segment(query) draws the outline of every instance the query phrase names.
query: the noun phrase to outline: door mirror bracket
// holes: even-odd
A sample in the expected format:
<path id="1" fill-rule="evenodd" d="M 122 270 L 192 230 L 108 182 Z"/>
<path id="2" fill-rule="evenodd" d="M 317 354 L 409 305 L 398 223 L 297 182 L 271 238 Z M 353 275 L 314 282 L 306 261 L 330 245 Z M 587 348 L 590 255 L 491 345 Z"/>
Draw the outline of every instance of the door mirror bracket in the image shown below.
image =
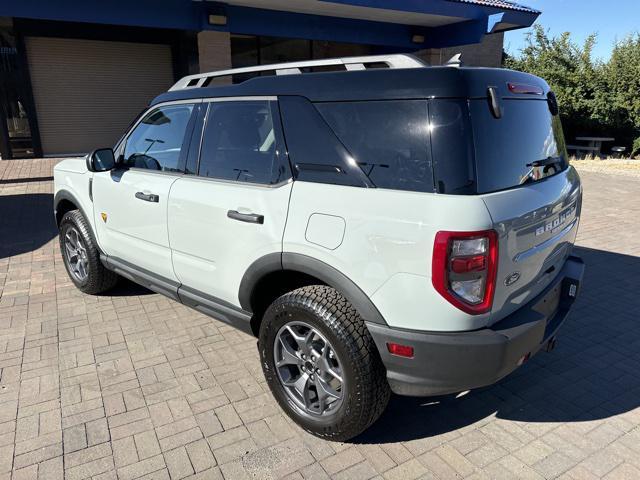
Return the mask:
<path id="1" fill-rule="evenodd" d="M 114 152 L 112 148 L 101 148 L 94 151 L 86 157 L 87 169 L 92 172 L 103 172 L 111 170 L 115 167 L 116 164 Z"/>

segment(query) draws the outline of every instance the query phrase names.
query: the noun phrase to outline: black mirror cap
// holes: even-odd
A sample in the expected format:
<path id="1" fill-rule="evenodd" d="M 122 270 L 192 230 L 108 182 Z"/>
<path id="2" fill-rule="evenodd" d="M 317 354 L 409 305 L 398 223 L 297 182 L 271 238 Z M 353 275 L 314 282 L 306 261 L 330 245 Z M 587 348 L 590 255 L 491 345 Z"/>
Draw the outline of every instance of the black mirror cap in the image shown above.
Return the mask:
<path id="1" fill-rule="evenodd" d="M 112 148 L 104 148 L 95 150 L 88 156 L 86 161 L 88 170 L 92 172 L 102 172 L 111 170 L 116 166 L 115 156 Z"/>

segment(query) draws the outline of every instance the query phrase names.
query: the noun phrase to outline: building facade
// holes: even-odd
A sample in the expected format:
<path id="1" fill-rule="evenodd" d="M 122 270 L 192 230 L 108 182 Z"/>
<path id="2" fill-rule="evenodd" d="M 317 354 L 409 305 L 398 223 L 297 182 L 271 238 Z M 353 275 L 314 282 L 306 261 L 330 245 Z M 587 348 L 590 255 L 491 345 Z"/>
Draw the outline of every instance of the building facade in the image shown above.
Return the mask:
<path id="1" fill-rule="evenodd" d="M 166 90 L 179 78 L 188 74 L 237 67 L 302 60 L 401 52 L 413 52 L 432 65 L 444 64 L 453 54 L 462 52 L 465 65 L 500 67 L 503 31 L 530 26 L 538 16 L 538 11 L 503 0 L 227 0 L 220 2 L 189 0 L 113 0 L 104 3 L 94 0 L 22 0 L 0 3 L 0 155 L 2 159 L 83 154 L 95 148 L 113 145 L 129 124 L 154 96 Z M 232 81 L 246 80 L 240 76 Z"/>

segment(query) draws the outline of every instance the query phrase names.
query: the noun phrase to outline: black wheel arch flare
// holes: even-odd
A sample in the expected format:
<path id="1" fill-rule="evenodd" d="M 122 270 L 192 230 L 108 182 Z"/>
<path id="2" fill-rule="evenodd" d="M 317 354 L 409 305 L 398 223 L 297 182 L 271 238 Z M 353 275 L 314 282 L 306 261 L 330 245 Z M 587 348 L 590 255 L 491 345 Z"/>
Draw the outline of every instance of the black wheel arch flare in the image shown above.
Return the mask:
<path id="1" fill-rule="evenodd" d="M 280 271 L 290 271 L 309 275 L 336 289 L 346 298 L 366 321 L 382 325 L 388 325 L 369 297 L 350 279 L 340 271 L 324 262 L 304 254 L 288 252 L 272 253 L 264 256 L 255 261 L 246 271 L 241 281 L 238 296 L 241 307 L 247 311 L 252 311 L 252 298 L 259 283 L 267 275 Z"/>

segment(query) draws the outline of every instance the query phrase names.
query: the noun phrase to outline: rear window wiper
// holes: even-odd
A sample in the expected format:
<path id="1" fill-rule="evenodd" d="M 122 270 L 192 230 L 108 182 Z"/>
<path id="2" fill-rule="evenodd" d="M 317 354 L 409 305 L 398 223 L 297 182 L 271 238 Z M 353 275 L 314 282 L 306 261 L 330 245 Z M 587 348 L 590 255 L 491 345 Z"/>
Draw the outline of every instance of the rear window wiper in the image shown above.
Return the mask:
<path id="1" fill-rule="evenodd" d="M 527 167 L 541 167 L 555 164 L 560 163 L 564 160 L 561 156 L 550 156 L 546 158 L 541 160 L 537 160 L 530 163 L 526 164 Z"/>
<path id="2" fill-rule="evenodd" d="M 526 164 L 526 167 L 529 167 L 529 171 L 521 178 L 520 182 L 521 186 L 522 184 L 534 182 L 551 175 L 555 174 L 558 170 L 554 165 L 562 165 L 565 159 L 561 156 L 550 156 L 545 159 L 539 160 Z M 536 172 L 535 168 L 544 167 L 542 174 Z"/>

